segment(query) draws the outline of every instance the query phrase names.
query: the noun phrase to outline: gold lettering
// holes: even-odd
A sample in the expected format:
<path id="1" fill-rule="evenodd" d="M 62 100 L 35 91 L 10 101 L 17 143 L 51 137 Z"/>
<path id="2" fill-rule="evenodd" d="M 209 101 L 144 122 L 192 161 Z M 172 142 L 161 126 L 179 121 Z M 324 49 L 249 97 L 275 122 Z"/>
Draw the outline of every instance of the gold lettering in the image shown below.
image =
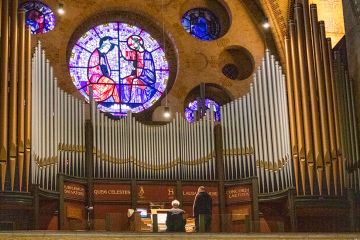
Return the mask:
<path id="1" fill-rule="evenodd" d="M 172 188 L 168 188 L 168 195 L 174 195 L 174 189 Z"/>

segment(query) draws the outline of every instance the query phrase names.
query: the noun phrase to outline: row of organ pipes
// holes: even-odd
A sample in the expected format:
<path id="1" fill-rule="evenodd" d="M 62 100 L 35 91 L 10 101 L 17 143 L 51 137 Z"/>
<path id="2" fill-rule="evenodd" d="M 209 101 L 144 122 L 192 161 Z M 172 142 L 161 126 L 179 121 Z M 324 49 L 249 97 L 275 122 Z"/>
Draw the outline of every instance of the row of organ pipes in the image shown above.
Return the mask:
<path id="1" fill-rule="evenodd" d="M 254 79 L 247 94 L 221 107 L 221 123 L 215 122 L 211 107 L 202 119 L 190 124 L 178 113 L 167 125 L 147 125 L 137 121 L 131 113 L 120 119 L 113 119 L 98 110 L 95 103 L 90 100 L 90 105 L 62 91 L 58 86 L 51 67 L 39 42 L 33 58 L 32 89 L 32 182 L 47 190 L 56 190 L 58 173 L 79 177 L 86 177 L 85 146 L 85 121 L 91 121 L 92 127 L 93 146 L 86 146 L 91 148 L 92 156 L 93 176 L 97 179 L 186 180 L 218 180 L 216 156 L 220 156 L 215 149 L 222 149 L 225 180 L 238 180 L 254 176 L 259 178 L 259 192 L 264 193 L 276 192 L 296 186 L 297 194 L 322 195 L 324 187 L 327 194 L 343 194 L 344 188 L 359 189 L 358 146 L 353 99 L 352 83 L 347 76 L 344 67 L 332 53 L 330 40 L 325 38 L 324 24 L 317 21 L 316 6 L 312 4 L 309 11 L 308 2 L 304 0 L 296 3 L 294 18 L 289 25 L 289 36 L 286 40 L 286 79 L 281 66 L 267 49 L 264 58 L 254 74 Z M 220 148 L 215 145 L 214 127 L 220 123 L 222 140 Z"/>
<path id="2" fill-rule="evenodd" d="M 294 168 L 295 183 L 297 194 L 323 195 L 324 189 L 328 195 L 343 193 L 344 188 L 349 186 L 349 181 L 352 186 L 358 185 L 358 172 L 354 171 L 353 175 L 349 180 L 346 171 L 349 165 L 358 160 L 358 149 L 352 90 L 348 78 L 345 82 L 344 72 L 334 71 L 334 58 L 331 48 L 331 40 L 325 36 L 325 25 L 323 21 L 318 22 L 317 7 L 314 3 L 309 5 L 308 0 L 298 0 L 294 7 L 294 17 L 289 23 L 289 35 L 285 40 L 286 60 L 288 81 L 287 82 L 288 103 L 290 122 L 291 149 Z"/>
<path id="3" fill-rule="evenodd" d="M 285 76 L 280 65 L 270 53 L 267 49 L 261 64 L 254 75 L 254 80 L 250 87 L 250 91 L 244 96 L 221 107 L 221 119 L 223 142 L 225 169 L 225 176 L 226 180 L 242 179 L 254 176 L 258 176 L 259 180 L 259 189 L 260 193 L 274 192 L 286 189 L 292 186 L 292 175 L 289 128 L 288 121 L 285 81 Z"/>
<path id="4" fill-rule="evenodd" d="M 32 60 L 33 69 L 32 74 L 33 79 L 32 84 L 32 101 L 33 105 L 32 120 L 32 173 L 32 182 L 38 184 L 43 188 L 49 190 L 56 190 L 57 173 L 80 177 L 85 177 L 85 153 L 84 149 L 85 143 L 85 132 L 84 128 L 85 116 L 85 105 L 83 101 L 77 99 L 73 96 L 66 93 L 57 86 L 57 80 L 53 75 L 53 69 L 50 65 L 49 60 L 46 59 L 45 52 L 41 47 L 40 41 L 35 49 L 35 53 Z"/>
<path id="5" fill-rule="evenodd" d="M 31 33 L 29 28 L 25 26 L 25 11 L 22 9 L 18 9 L 18 0 L 2 0 L 0 3 L 0 25 L 1 29 L 0 34 L 0 92 L 0 173 L 1 191 L 29 191 L 30 183 L 31 135 L 31 68 Z"/>
<path id="6" fill-rule="evenodd" d="M 345 180 L 348 185 L 348 188 L 360 191 L 360 169 L 359 146 L 356 123 L 356 113 L 354 103 L 354 91 L 353 80 L 349 79 L 348 73 L 338 51 L 334 51 L 334 59 L 332 63 L 334 69 L 335 87 L 337 91 L 337 97 L 336 99 L 339 104 L 339 120 L 341 127 L 341 134 L 340 138 L 342 139 L 343 143 L 343 155 L 346 162 L 344 162 L 347 175 Z"/>
<path id="7" fill-rule="evenodd" d="M 93 176 L 98 179 L 152 179 L 217 180 L 214 129 L 215 125 L 213 108 L 209 109 L 203 118 L 191 124 L 178 114 L 167 125 L 146 125 L 136 121 L 130 111 L 127 117 L 114 120 L 98 110 L 95 103 L 91 101 L 90 117 L 93 128 Z M 256 73 L 249 93 L 241 98 L 221 107 L 222 118 L 221 122 L 223 139 L 226 180 L 237 180 L 259 175 L 260 181 L 260 191 L 271 192 L 282 190 L 292 186 L 292 171 L 289 159 L 290 153 L 288 123 L 286 103 L 284 75 L 278 62 L 266 50 L 266 55 Z M 32 150 L 33 162 L 33 182 L 48 190 L 56 190 L 57 173 L 78 177 L 85 177 L 85 103 L 57 88 L 57 82 L 52 69 L 39 42 L 36 48 L 33 60 L 33 83 L 32 94 L 34 107 L 32 124 L 33 132 Z M 272 103 L 268 109 L 266 102 Z"/>
<path id="8" fill-rule="evenodd" d="M 113 178 L 128 179 L 132 178 L 141 179 L 177 179 L 200 180 L 215 180 L 215 163 L 213 129 L 214 125 L 213 115 L 212 111 L 208 111 L 208 114 L 204 118 L 193 124 L 189 123 L 177 113 L 172 121 L 165 125 L 145 125 L 135 120 L 130 111 L 127 117 L 119 120 L 114 120 L 107 117 L 97 109 L 93 102 L 92 109 L 92 115 L 94 143 L 93 154 L 94 178 Z"/>

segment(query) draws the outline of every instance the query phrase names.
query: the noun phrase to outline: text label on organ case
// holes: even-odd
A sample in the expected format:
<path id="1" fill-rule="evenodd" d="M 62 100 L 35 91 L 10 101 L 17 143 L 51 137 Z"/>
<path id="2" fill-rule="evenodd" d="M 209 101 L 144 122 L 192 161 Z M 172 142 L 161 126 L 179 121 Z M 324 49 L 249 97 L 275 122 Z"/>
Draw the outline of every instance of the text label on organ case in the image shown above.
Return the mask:
<path id="1" fill-rule="evenodd" d="M 239 185 L 237 186 L 230 186 L 226 188 L 226 199 L 227 203 L 230 203 L 242 201 L 251 201 L 251 185 Z"/>
<path id="2" fill-rule="evenodd" d="M 81 184 L 68 182 L 64 182 L 64 198 L 70 199 L 85 200 L 85 186 Z"/>
<path id="3" fill-rule="evenodd" d="M 93 194 L 94 192 L 94 200 L 97 201 L 107 201 L 111 200 L 126 201 L 131 201 L 131 194 L 130 185 L 118 184 L 95 184 Z"/>

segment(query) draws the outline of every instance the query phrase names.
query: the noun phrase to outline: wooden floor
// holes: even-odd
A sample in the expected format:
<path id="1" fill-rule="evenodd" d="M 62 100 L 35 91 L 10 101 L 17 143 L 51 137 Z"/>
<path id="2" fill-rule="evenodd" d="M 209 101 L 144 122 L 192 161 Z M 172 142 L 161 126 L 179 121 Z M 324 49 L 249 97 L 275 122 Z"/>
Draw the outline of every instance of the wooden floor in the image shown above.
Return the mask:
<path id="1" fill-rule="evenodd" d="M 208 239 L 244 240 L 267 239 L 265 240 L 276 239 L 284 240 L 299 239 L 318 240 L 339 239 L 360 240 L 360 233 L 350 234 L 342 234 L 344 233 L 333 234 L 323 233 L 325 234 L 305 233 L 290 233 L 256 234 L 200 234 L 196 233 L 188 234 L 170 234 L 166 233 L 156 234 L 125 233 L 89 232 L 67 232 L 37 231 L 16 231 L 12 232 L 0 232 L 0 239 L 22 240 L 38 240 L 42 239 L 49 240 L 55 239 L 74 240 L 129 240 L 133 240 L 137 239 L 144 240 L 148 240 L 183 239 L 187 240 Z"/>

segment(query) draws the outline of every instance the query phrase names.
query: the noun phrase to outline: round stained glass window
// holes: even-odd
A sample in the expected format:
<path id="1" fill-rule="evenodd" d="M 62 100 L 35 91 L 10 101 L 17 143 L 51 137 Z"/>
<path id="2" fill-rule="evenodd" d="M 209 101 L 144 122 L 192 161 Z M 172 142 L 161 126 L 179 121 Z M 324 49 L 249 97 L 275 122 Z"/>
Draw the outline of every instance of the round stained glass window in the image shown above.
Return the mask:
<path id="1" fill-rule="evenodd" d="M 165 91 L 169 76 L 168 62 L 164 51 L 156 40 L 148 33 L 142 29 L 125 23 L 117 22 L 113 22 L 94 27 L 85 33 L 75 44 L 72 50 L 69 62 L 69 68 L 71 77 L 74 84 L 87 101 L 89 100 L 89 85 L 93 90 L 93 97 L 101 111 L 109 113 L 115 116 L 125 116 L 129 110 L 135 113 L 140 112 L 152 106 L 161 96 Z"/>
<path id="2" fill-rule="evenodd" d="M 193 101 L 192 102 L 191 101 L 185 109 L 185 117 L 189 122 L 193 122 L 196 121 L 196 112 L 198 112 L 199 108 L 200 108 L 198 99 Z M 220 105 L 216 102 L 210 99 L 205 99 L 205 111 L 207 111 L 212 105 L 214 114 L 214 118 L 216 121 L 220 121 Z"/>
<path id="3" fill-rule="evenodd" d="M 195 8 L 197 9 L 192 9 L 186 12 L 183 16 L 181 22 L 185 30 L 193 36 L 199 39 L 208 41 L 210 40 L 214 40 L 220 37 L 220 24 L 218 18 L 210 11 L 206 9 L 200 8 Z"/>
<path id="4" fill-rule="evenodd" d="M 40 34 L 45 33 L 54 29 L 55 25 L 55 16 L 51 9 L 45 4 L 41 2 L 35 1 L 28 1 L 21 5 L 21 9 L 22 8 L 25 10 L 26 14 L 26 25 L 28 25 L 31 29 L 31 33 L 34 34 Z"/>

